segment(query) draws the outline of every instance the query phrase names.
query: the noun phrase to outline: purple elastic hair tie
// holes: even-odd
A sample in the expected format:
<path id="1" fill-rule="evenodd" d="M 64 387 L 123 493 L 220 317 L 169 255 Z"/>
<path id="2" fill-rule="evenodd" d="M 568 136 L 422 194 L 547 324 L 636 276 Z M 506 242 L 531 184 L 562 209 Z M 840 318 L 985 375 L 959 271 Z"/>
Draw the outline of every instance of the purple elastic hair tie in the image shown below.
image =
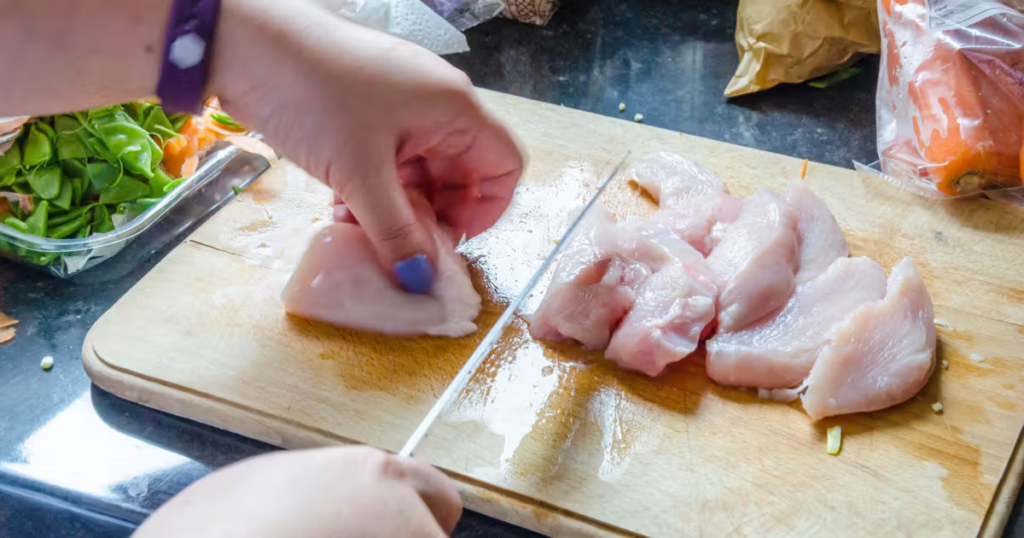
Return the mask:
<path id="1" fill-rule="evenodd" d="M 157 95 L 167 113 L 200 113 L 204 103 L 214 40 L 220 9 L 221 0 L 174 0 L 167 29 L 163 60 L 157 90 Z"/>

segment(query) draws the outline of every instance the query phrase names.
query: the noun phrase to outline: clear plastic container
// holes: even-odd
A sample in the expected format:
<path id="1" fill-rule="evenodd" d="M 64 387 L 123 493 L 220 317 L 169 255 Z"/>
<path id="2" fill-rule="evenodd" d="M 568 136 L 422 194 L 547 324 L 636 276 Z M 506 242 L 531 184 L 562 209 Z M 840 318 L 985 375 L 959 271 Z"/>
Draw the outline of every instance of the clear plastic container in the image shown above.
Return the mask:
<path id="1" fill-rule="evenodd" d="M 271 166 L 265 157 L 243 151 L 225 142 L 218 142 L 204 158 L 196 172 L 154 205 L 136 215 L 119 215 L 121 222 L 115 221 L 116 230 L 83 238 L 51 239 L 23 233 L 0 223 L 0 256 L 63 278 L 67 278 L 97 266 L 116 256 L 142 235 L 145 244 L 133 250 L 131 258 L 111 269 L 115 273 L 123 274 L 193 224 L 235 196 L 232 187 L 245 188 Z M 170 216 L 167 226 L 156 226 Z M 191 199 L 189 204 L 181 204 L 185 199 Z"/>

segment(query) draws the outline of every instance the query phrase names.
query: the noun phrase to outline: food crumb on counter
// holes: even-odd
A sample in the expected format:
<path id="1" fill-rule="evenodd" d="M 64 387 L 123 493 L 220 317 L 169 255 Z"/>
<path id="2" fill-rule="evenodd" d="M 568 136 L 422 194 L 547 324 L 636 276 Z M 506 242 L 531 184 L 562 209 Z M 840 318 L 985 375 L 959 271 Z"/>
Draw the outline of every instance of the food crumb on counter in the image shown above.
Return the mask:
<path id="1" fill-rule="evenodd" d="M 618 107 L 620 113 L 625 111 L 626 109 L 626 104 L 624 103 L 620 103 Z"/>
<path id="2" fill-rule="evenodd" d="M 944 359 L 942 361 L 942 365 L 943 369 L 948 370 L 949 368 L 949 361 Z"/>
<path id="3" fill-rule="evenodd" d="M 975 362 L 979 363 L 984 361 L 985 359 L 986 358 L 976 353 L 971 353 L 970 355 L 970 359 Z"/>
<path id="4" fill-rule="evenodd" d="M 644 116 L 642 114 L 638 113 L 634 116 L 634 121 L 638 123 L 643 123 Z"/>
<path id="5" fill-rule="evenodd" d="M 54 363 L 54 358 L 51 356 L 45 356 L 41 361 L 40 365 L 43 370 L 48 371 L 53 367 Z"/>
<path id="6" fill-rule="evenodd" d="M 931 405 L 932 410 L 936 413 L 942 413 L 944 408 L 943 409 L 943 405 L 939 402 L 935 403 Z"/>
<path id="7" fill-rule="evenodd" d="M 842 432 L 840 426 L 835 426 L 827 428 L 827 450 L 829 455 L 838 455 L 841 449 L 842 439 Z"/>
<path id="8" fill-rule="evenodd" d="M 946 321 L 939 318 L 935 318 L 934 321 L 934 325 L 935 325 L 942 328 L 951 330 L 955 328 L 952 325 Z"/>

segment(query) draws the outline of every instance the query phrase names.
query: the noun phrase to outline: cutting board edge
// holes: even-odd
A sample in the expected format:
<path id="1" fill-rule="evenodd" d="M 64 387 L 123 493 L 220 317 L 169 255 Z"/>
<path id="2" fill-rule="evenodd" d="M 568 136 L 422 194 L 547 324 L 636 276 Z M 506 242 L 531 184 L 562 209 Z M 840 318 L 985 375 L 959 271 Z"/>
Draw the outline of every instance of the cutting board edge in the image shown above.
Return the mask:
<path id="1" fill-rule="evenodd" d="M 297 449 L 362 444 L 262 414 L 257 411 L 230 405 L 123 371 L 109 364 L 98 356 L 93 345 L 94 332 L 99 320 L 86 336 L 82 350 L 83 367 L 92 382 L 105 391 L 131 402 L 286 449 Z M 467 480 L 458 474 L 448 473 L 455 480 L 467 509 L 549 536 L 586 537 L 607 537 L 638 536 L 633 533 L 611 527 L 581 515 L 561 510 L 495 487 L 483 487 L 471 479 Z"/>
<path id="2" fill-rule="evenodd" d="M 100 388 L 129 401 L 286 449 L 298 449 L 360 443 L 324 433 L 245 408 L 227 404 L 150 380 L 116 368 L 101 359 L 93 347 L 94 332 L 102 317 L 86 335 L 82 350 L 83 367 L 91 380 Z M 455 479 L 467 509 L 550 536 L 587 537 L 635 536 L 635 534 L 596 522 L 585 516 L 564 511 L 496 487 L 484 487 L 455 473 L 448 473 Z M 1016 443 L 977 535 L 983 538 L 997 538 L 1002 536 L 1024 481 L 1024 428 L 1018 434 Z"/>

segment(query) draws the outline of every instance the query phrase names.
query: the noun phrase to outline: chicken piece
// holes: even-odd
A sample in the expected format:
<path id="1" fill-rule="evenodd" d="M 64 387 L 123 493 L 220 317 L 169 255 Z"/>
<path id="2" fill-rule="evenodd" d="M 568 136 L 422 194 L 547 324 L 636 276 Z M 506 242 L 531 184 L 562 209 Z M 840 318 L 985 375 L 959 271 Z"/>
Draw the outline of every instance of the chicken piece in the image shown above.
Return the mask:
<path id="1" fill-rule="evenodd" d="M 807 391 L 801 398 L 806 412 L 815 420 L 835 415 L 880 410 L 908 400 L 925 386 L 935 366 L 936 338 L 932 300 L 920 274 L 911 258 L 905 258 L 894 266 L 888 279 L 885 299 L 865 304 L 853 312 L 842 322 L 834 326 L 829 333 L 830 342 L 823 350 L 806 381 Z"/>
<path id="2" fill-rule="evenodd" d="M 707 258 L 707 262 L 716 275 L 716 283 L 720 291 L 717 303 L 719 331 L 727 332 L 738 331 L 785 303 L 795 288 L 795 275 L 799 259 L 799 252 L 795 216 L 782 199 L 775 193 L 767 189 L 761 189 L 745 202 L 737 220 L 728 227 L 720 243 Z"/>
<path id="3" fill-rule="evenodd" d="M 678 201 L 672 206 L 661 209 L 652 217 L 652 221 L 659 223 L 690 244 L 706 257 L 720 242 L 728 225 L 736 221 L 743 205 L 743 200 L 723 192 L 707 194 L 696 198 Z"/>
<path id="4" fill-rule="evenodd" d="M 641 159 L 630 168 L 629 177 L 648 193 L 659 203 L 660 209 L 652 220 L 663 225 L 706 256 L 719 241 L 726 225 L 735 221 L 742 206 L 742 200 L 729 195 L 723 181 L 701 165 L 683 157 L 669 152 L 659 152 Z"/>
<path id="5" fill-rule="evenodd" d="M 828 269 L 817 278 L 799 287 L 784 307 L 754 324 L 736 332 L 720 332 L 707 343 L 707 373 L 712 380 L 724 385 L 770 389 L 795 388 L 806 379 L 822 350 L 828 342 L 828 331 L 862 304 L 883 299 L 886 292 L 886 274 L 883 268 L 868 257 L 836 259 Z"/>
<path id="6" fill-rule="evenodd" d="M 428 295 L 408 294 L 391 281 L 378 261 L 373 247 L 364 230 L 359 225 L 336 223 L 327 227 L 316 236 L 282 293 L 282 301 L 287 313 L 359 330 L 402 336 L 427 335 L 458 337 L 473 333 L 477 328 L 474 322 L 482 307 L 482 300 L 473 287 L 464 259 L 454 251 L 451 239 L 433 220 L 433 212 L 421 199 L 414 199 L 414 205 L 421 220 L 433 234 L 437 242 L 439 255 L 435 282 Z"/>
<path id="7" fill-rule="evenodd" d="M 644 157 L 633 164 L 627 173 L 629 178 L 634 181 L 657 201 L 662 208 L 671 207 L 682 201 L 720 193 L 727 192 L 722 180 L 709 170 L 693 161 L 676 154 L 668 152 L 658 152 Z"/>
<path id="8" fill-rule="evenodd" d="M 800 251 L 799 268 L 796 278 L 797 285 L 813 280 L 827 270 L 837 258 L 849 257 L 849 249 L 842 231 L 826 204 L 800 181 L 795 179 L 791 184 L 787 193 L 787 203 L 796 216 Z"/>
<path id="9" fill-rule="evenodd" d="M 592 209 L 581 221 L 562 254 L 542 303 L 535 313 L 528 317 L 530 334 L 535 338 L 555 340 L 573 339 L 581 343 L 585 349 L 604 349 L 608 344 L 613 330 L 633 305 L 636 298 L 635 290 L 651 273 L 647 266 L 626 259 L 616 253 L 619 235 L 614 216 L 600 205 Z"/>
<path id="10" fill-rule="evenodd" d="M 631 252 L 639 262 L 647 262 L 654 272 L 638 289 L 636 302 L 613 335 L 604 356 L 625 367 L 653 376 L 660 374 L 667 365 L 683 359 L 695 350 L 705 328 L 714 318 L 717 289 L 714 283 L 714 274 L 707 265 L 702 255 L 687 243 L 670 234 L 658 231 L 636 239 L 637 246 Z"/>

